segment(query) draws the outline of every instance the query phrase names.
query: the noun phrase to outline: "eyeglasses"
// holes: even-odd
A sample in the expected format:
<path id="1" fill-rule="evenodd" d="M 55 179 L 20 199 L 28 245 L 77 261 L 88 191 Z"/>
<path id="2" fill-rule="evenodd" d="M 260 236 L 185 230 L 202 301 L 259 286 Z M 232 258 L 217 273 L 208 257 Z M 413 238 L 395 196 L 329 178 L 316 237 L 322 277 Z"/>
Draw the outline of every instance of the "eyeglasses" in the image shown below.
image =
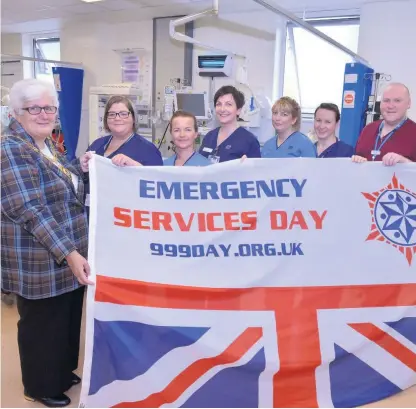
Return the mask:
<path id="1" fill-rule="evenodd" d="M 108 112 L 107 114 L 107 118 L 111 119 L 115 119 L 118 116 L 123 119 L 124 119 L 128 118 L 131 113 L 128 111 L 122 111 L 118 112 Z"/>
<path id="2" fill-rule="evenodd" d="M 42 107 L 38 106 L 30 106 L 32 107 L 22 108 L 22 110 L 26 110 L 29 114 L 33 115 L 37 115 L 41 113 L 43 111 L 42 110 L 47 114 L 55 114 L 57 111 L 57 107 L 53 106 L 46 106 Z"/>

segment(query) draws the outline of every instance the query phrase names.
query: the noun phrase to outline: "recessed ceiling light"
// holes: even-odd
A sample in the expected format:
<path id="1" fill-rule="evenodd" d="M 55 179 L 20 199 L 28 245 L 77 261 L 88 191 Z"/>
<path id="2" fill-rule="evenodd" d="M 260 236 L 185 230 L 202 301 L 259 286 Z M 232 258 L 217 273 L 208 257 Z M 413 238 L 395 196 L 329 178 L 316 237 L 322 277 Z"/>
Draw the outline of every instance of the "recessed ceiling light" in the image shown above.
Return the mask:
<path id="1" fill-rule="evenodd" d="M 80 0 L 87 3 L 90 3 L 102 1 L 103 0 Z"/>

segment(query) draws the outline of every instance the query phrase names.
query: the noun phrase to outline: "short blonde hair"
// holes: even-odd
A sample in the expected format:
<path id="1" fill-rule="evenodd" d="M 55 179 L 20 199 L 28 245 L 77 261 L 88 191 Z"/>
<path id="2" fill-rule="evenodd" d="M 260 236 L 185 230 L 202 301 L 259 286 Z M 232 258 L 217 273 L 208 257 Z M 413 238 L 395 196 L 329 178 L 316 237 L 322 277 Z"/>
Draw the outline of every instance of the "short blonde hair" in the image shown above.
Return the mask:
<path id="1" fill-rule="evenodd" d="M 284 96 L 277 100 L 274 104 L 272 108 L 272 112 L 279 111 L 290 113 L 292 117 L 296 119 L 296 121 L 293 126 L 293 127 L 297 132 L 300 128 L 301 122 L 301 108 L 297 101 L 290 97 Z"/>

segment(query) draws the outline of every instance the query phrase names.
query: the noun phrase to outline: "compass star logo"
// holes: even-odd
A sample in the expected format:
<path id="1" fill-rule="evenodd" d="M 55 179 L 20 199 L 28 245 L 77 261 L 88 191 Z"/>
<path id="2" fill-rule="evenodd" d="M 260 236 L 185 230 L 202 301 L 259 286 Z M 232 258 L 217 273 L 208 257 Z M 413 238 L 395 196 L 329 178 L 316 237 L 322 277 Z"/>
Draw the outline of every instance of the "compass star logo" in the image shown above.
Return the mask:
<path id="1" fill-rule="evenodd" d="M 372 217 L 371 231 L 366 240 L 368 241 L 372 240 L 384 242 L 391 245 L 399 250 L 405 257 L 411 267 L 413 258 L 416 258 L 416 194 L 405 188 L 394 175 L 390 184 L 379 191 L 371 193 L 362 193 L 368 201 Z"/>

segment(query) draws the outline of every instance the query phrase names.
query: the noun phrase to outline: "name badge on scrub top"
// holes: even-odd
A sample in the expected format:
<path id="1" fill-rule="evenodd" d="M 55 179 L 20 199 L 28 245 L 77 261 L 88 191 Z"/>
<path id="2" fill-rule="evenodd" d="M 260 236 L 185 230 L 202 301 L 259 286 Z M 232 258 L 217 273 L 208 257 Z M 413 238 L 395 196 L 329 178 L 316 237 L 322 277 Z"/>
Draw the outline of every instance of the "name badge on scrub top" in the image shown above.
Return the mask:
<path id="1" fill-rule="evenodd" d="M 209 155 L 208 158 L 211 163 L 211 164 L 215 164 L 220 162 L 220 157 L 216 155 Z"/>

